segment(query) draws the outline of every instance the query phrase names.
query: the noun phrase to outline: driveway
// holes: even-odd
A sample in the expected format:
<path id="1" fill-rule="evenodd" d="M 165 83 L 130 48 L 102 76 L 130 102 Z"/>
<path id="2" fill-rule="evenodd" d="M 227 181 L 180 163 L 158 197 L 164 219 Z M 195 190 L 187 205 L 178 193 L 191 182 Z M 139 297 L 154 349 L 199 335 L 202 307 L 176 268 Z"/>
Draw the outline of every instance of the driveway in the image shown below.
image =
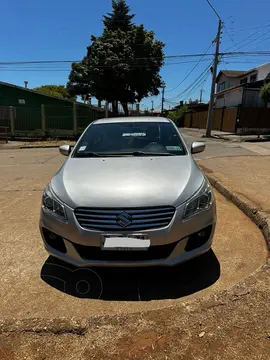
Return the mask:
<path id="1" fill-rule="evenodd" d="M 218 217 L 217 231 L 214 241 L 213 251 L 202 257 L 175 268 L 129 269 L 90 269 L 83 272 L 76 272 L 74 268 L 55 261 L 49 257 L 43 247 L 38 227 L 39 211 L 42 191 L 64 160 L 57 149 L 28 149 L 24 150 L 0 150 L 0 230 L 1 272 L 0 285 L 1 289 L 0 318 L 53 318 L 79 316 L 88 316 L 104 314 L 120 314 L 160 308 L 212 294 L 228 288 L 241 281 L 265 262 L 267 255 L 264 238 L 255 225 L 237 208 L 220 195 L 216 194 L 217 199 Z"/>

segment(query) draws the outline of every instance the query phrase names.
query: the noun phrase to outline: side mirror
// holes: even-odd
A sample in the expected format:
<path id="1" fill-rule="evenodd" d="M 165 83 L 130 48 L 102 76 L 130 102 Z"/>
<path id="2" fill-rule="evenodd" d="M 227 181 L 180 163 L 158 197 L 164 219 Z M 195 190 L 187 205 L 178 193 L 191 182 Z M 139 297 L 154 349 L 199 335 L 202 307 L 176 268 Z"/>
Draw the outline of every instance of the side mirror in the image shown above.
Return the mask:
<path id="1" fill-rule="evenodd" d="M 62 145 L 59 147 L 59 151 L 62 155 L 66 156 L 70 156 L 69 155 L 71 151 L 71 146 L 69 145 Z"/>
<path id="2" fill-rule="evenodd" d="M 202 152 L 205 150 L 205 143 L 203 142 L 193 142 L 191 146 L 191 153 L 194 154 Z"/>

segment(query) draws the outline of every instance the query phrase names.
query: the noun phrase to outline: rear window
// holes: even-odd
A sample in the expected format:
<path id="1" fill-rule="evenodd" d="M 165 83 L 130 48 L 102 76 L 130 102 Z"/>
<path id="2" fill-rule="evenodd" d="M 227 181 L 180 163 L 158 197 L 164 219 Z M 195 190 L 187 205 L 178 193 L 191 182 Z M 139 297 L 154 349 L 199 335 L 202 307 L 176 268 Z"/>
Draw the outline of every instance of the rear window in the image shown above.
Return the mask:
<path id="1" fill-rule="evenodd" d="M 173 155 L 185 155 L 186 153 L 185 148 L 177 131 L 171 123 L 147 122 L 120 122 L 118 123 L 104 123 L 91 125 L 85 133 L 77 145 L 73 156 L 80 156 L 86 153 L 92 152 L 100 154 L 121 154 L 129 152 L 137 152 L 139 151 L 147 153 L 167 153 Z"/>

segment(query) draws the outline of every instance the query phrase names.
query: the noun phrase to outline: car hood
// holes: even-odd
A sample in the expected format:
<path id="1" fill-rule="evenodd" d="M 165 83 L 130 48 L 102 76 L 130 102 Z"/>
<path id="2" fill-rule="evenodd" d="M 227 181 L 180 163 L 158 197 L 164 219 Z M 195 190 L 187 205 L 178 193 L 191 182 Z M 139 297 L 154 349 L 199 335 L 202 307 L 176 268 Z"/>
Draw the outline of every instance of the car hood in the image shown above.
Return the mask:
<path id="1" fill-rule="evenodd" d="M 168 205 L 178 206 L 192 196 L 202 184 L 204 177 L 190 155 L 182 156 L 133 157 L 83 158 L 69 158 L 60 169 L 51 182 L 52 189 L 59 198 L 65 203 L 72 208 L 81 207 L 142 207 Z"/>

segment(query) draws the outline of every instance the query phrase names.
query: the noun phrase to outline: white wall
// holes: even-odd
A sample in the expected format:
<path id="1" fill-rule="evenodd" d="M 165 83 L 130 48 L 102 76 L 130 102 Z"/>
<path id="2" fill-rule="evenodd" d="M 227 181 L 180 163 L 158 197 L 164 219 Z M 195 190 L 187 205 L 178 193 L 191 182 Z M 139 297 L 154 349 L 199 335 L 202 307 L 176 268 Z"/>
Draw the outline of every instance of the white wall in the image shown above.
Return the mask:
<path id="1" fill-rule="evenodd" d="M 246 78 L 247 78 L 247 83 L 250 83 L 250 77 L 256 74 L 257 74 L 257 70 L 254 71 L 249 73 L 249 74 L 241 76 L 240 78 L 239 76 L 239 85 L 241 81 L 242 80 Z M 258 79 L 258 74 L 257 77 Z M 257 78 L 256 81 L 258 80 Z"/>
<path id="2" fill-rule="evenodd" d="M 258 70 L 257 81 L 264 80 L 266 77 L 270 72 L 270 63 L 268 63 L 263 65 L 262 65 L 257 68 Z"/>
<path id="3" fill-rule="evenodd" d="M 242 103 L 243 89 L 244 88 L 237 88 L 230 91 L 228 91 L 221 95 L 221 96 L 224 96 L 220 98 L 221 97 L 217 95 L 215 106 L 216 108 L 229 107 L 235 107 Z"/>
<path id="4" fill-rule="evenodd" d="M 222 74 L 219 79 L 216 90 L 218 93 L 219 88 L 219 84 L 225 82 L 225 90 L 232 87 L 236 86 L 240 84 L 240 82 L 239 78 L 229 77 L 227 77 L 223 74 Z"/>

